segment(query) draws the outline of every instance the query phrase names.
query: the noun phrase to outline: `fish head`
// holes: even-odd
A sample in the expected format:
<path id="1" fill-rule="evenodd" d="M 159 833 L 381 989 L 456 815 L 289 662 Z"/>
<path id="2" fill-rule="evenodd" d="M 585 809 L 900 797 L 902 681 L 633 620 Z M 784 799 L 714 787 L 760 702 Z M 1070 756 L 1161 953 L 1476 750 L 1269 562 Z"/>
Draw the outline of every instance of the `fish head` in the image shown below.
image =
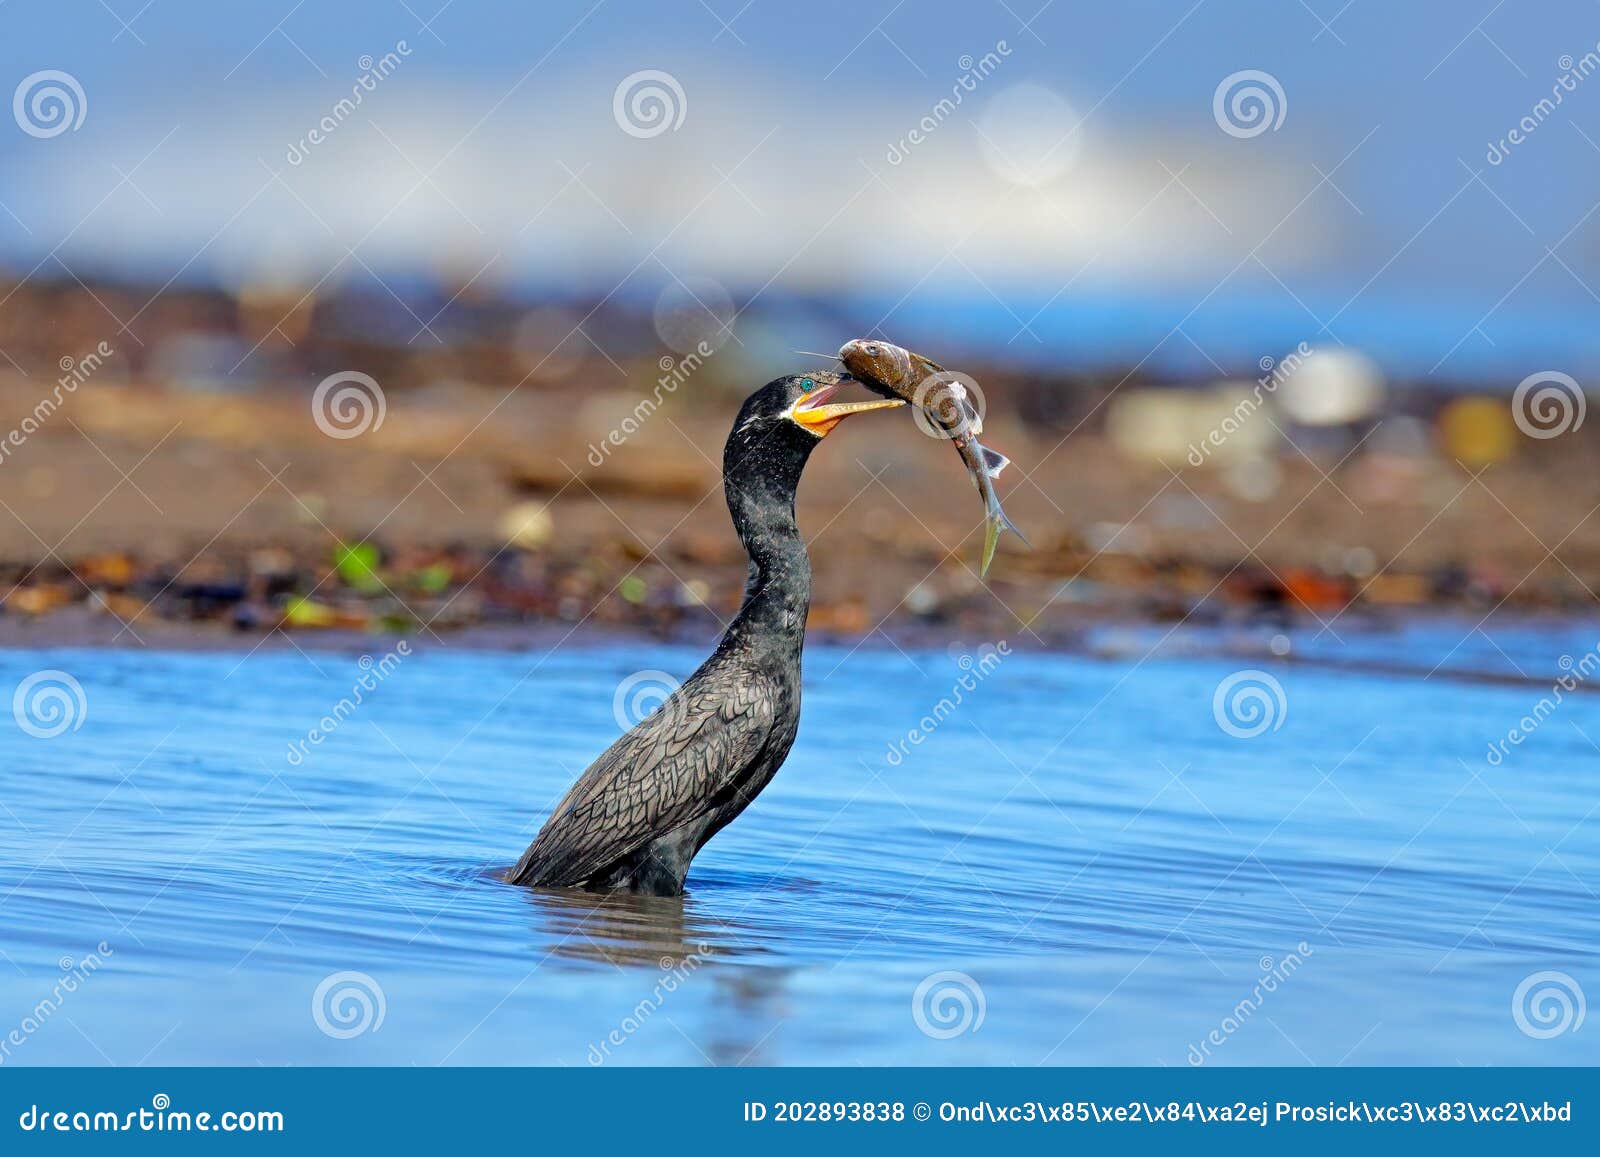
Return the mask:
<path id="1" fill-rule="evenodd" d="M 845 344 L 839 351 L 839 358 L 852 375 L 871 387 L 908 397 L 919 379 L 917 363 L 921 359 L 903 347 L 873 339 L 856 339 Z"/>

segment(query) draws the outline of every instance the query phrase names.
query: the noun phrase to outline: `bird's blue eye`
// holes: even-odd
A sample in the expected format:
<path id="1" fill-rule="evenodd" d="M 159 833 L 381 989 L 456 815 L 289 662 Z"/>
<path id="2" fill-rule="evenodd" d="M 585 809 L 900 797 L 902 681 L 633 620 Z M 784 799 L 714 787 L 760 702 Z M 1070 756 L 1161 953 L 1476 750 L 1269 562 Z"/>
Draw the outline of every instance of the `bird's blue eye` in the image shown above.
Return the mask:
<path id="1" fill-rule="evenodd" d="M 814 388 L 815 384 L 814 380 L 810 377 L 802 379 L 801 384 L 803 390 L 808 391 Z"/>

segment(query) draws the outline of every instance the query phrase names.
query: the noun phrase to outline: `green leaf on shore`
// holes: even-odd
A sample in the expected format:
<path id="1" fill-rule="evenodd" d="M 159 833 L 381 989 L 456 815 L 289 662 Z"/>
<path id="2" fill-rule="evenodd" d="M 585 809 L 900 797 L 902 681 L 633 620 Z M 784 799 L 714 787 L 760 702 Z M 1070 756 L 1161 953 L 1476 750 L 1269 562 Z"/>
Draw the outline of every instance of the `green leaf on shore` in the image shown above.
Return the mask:
<path id="1" fill-rule="evenodd" d="M 376 546 L 368 541 L 352 545 L 342 543 L 334 552 L 334 566 L 341 580 L 350 587 L 364 593 L 369 593 L 382 589 L 383 584 L 378 574 L 380 552 Z"/>

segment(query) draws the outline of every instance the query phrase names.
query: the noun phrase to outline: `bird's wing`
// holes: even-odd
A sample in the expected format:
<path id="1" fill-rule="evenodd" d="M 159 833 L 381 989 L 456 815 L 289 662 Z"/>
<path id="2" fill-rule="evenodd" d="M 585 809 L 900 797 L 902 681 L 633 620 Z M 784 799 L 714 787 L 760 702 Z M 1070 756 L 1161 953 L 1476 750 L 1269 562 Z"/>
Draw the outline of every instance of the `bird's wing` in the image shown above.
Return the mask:
<path id="1" fill-rule="evenodd" d="M 523 884 L 577 884 L 702 812 L 713 798 L 730 788 L 766 745 L 776 714 L 775 696 L 766 681 L 742 677 L 723 680 L 694 679 L 682 686 L 649 717 L 624 734 L 587 769 L 560 802 L 510 877 Z"/>

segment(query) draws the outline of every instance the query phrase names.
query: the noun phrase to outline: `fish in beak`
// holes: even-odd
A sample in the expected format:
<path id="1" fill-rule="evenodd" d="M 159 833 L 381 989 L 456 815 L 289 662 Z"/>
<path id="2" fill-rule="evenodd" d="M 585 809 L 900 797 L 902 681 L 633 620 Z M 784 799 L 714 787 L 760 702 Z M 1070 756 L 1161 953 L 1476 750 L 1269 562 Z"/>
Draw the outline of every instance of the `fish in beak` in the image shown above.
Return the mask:
<path id="1" fill-rule="evenodd" d="M 825 436 L 844 418 L 853 414 L 898 407 L 906 404 L 902 399 L 893 399 L 838 403 L 830 402 L 843 383 L 819 385 L 801 396 L 790 410 L 789 418 L 820 438 Z"/>
<path id="2" fill-rule="evenodd" d="M 982 418 L 962 382 L 926 357 L 891 343 L 870 339 L 858 339 L 844 344 L 838 358 L 852 377 L 879 394 L 905 399 L 922 408 L 930 429 L 943 431 L 943 436 L 952 441 L 983 501 L 985 513 L 985 537 L 979 575 L 985 577 L 993 559 L 1001 531 L 1009 531 L 1028 541 L 1004 513 L 993 483 L 1009 460 L 977 441 L 982 431 Z"/>

